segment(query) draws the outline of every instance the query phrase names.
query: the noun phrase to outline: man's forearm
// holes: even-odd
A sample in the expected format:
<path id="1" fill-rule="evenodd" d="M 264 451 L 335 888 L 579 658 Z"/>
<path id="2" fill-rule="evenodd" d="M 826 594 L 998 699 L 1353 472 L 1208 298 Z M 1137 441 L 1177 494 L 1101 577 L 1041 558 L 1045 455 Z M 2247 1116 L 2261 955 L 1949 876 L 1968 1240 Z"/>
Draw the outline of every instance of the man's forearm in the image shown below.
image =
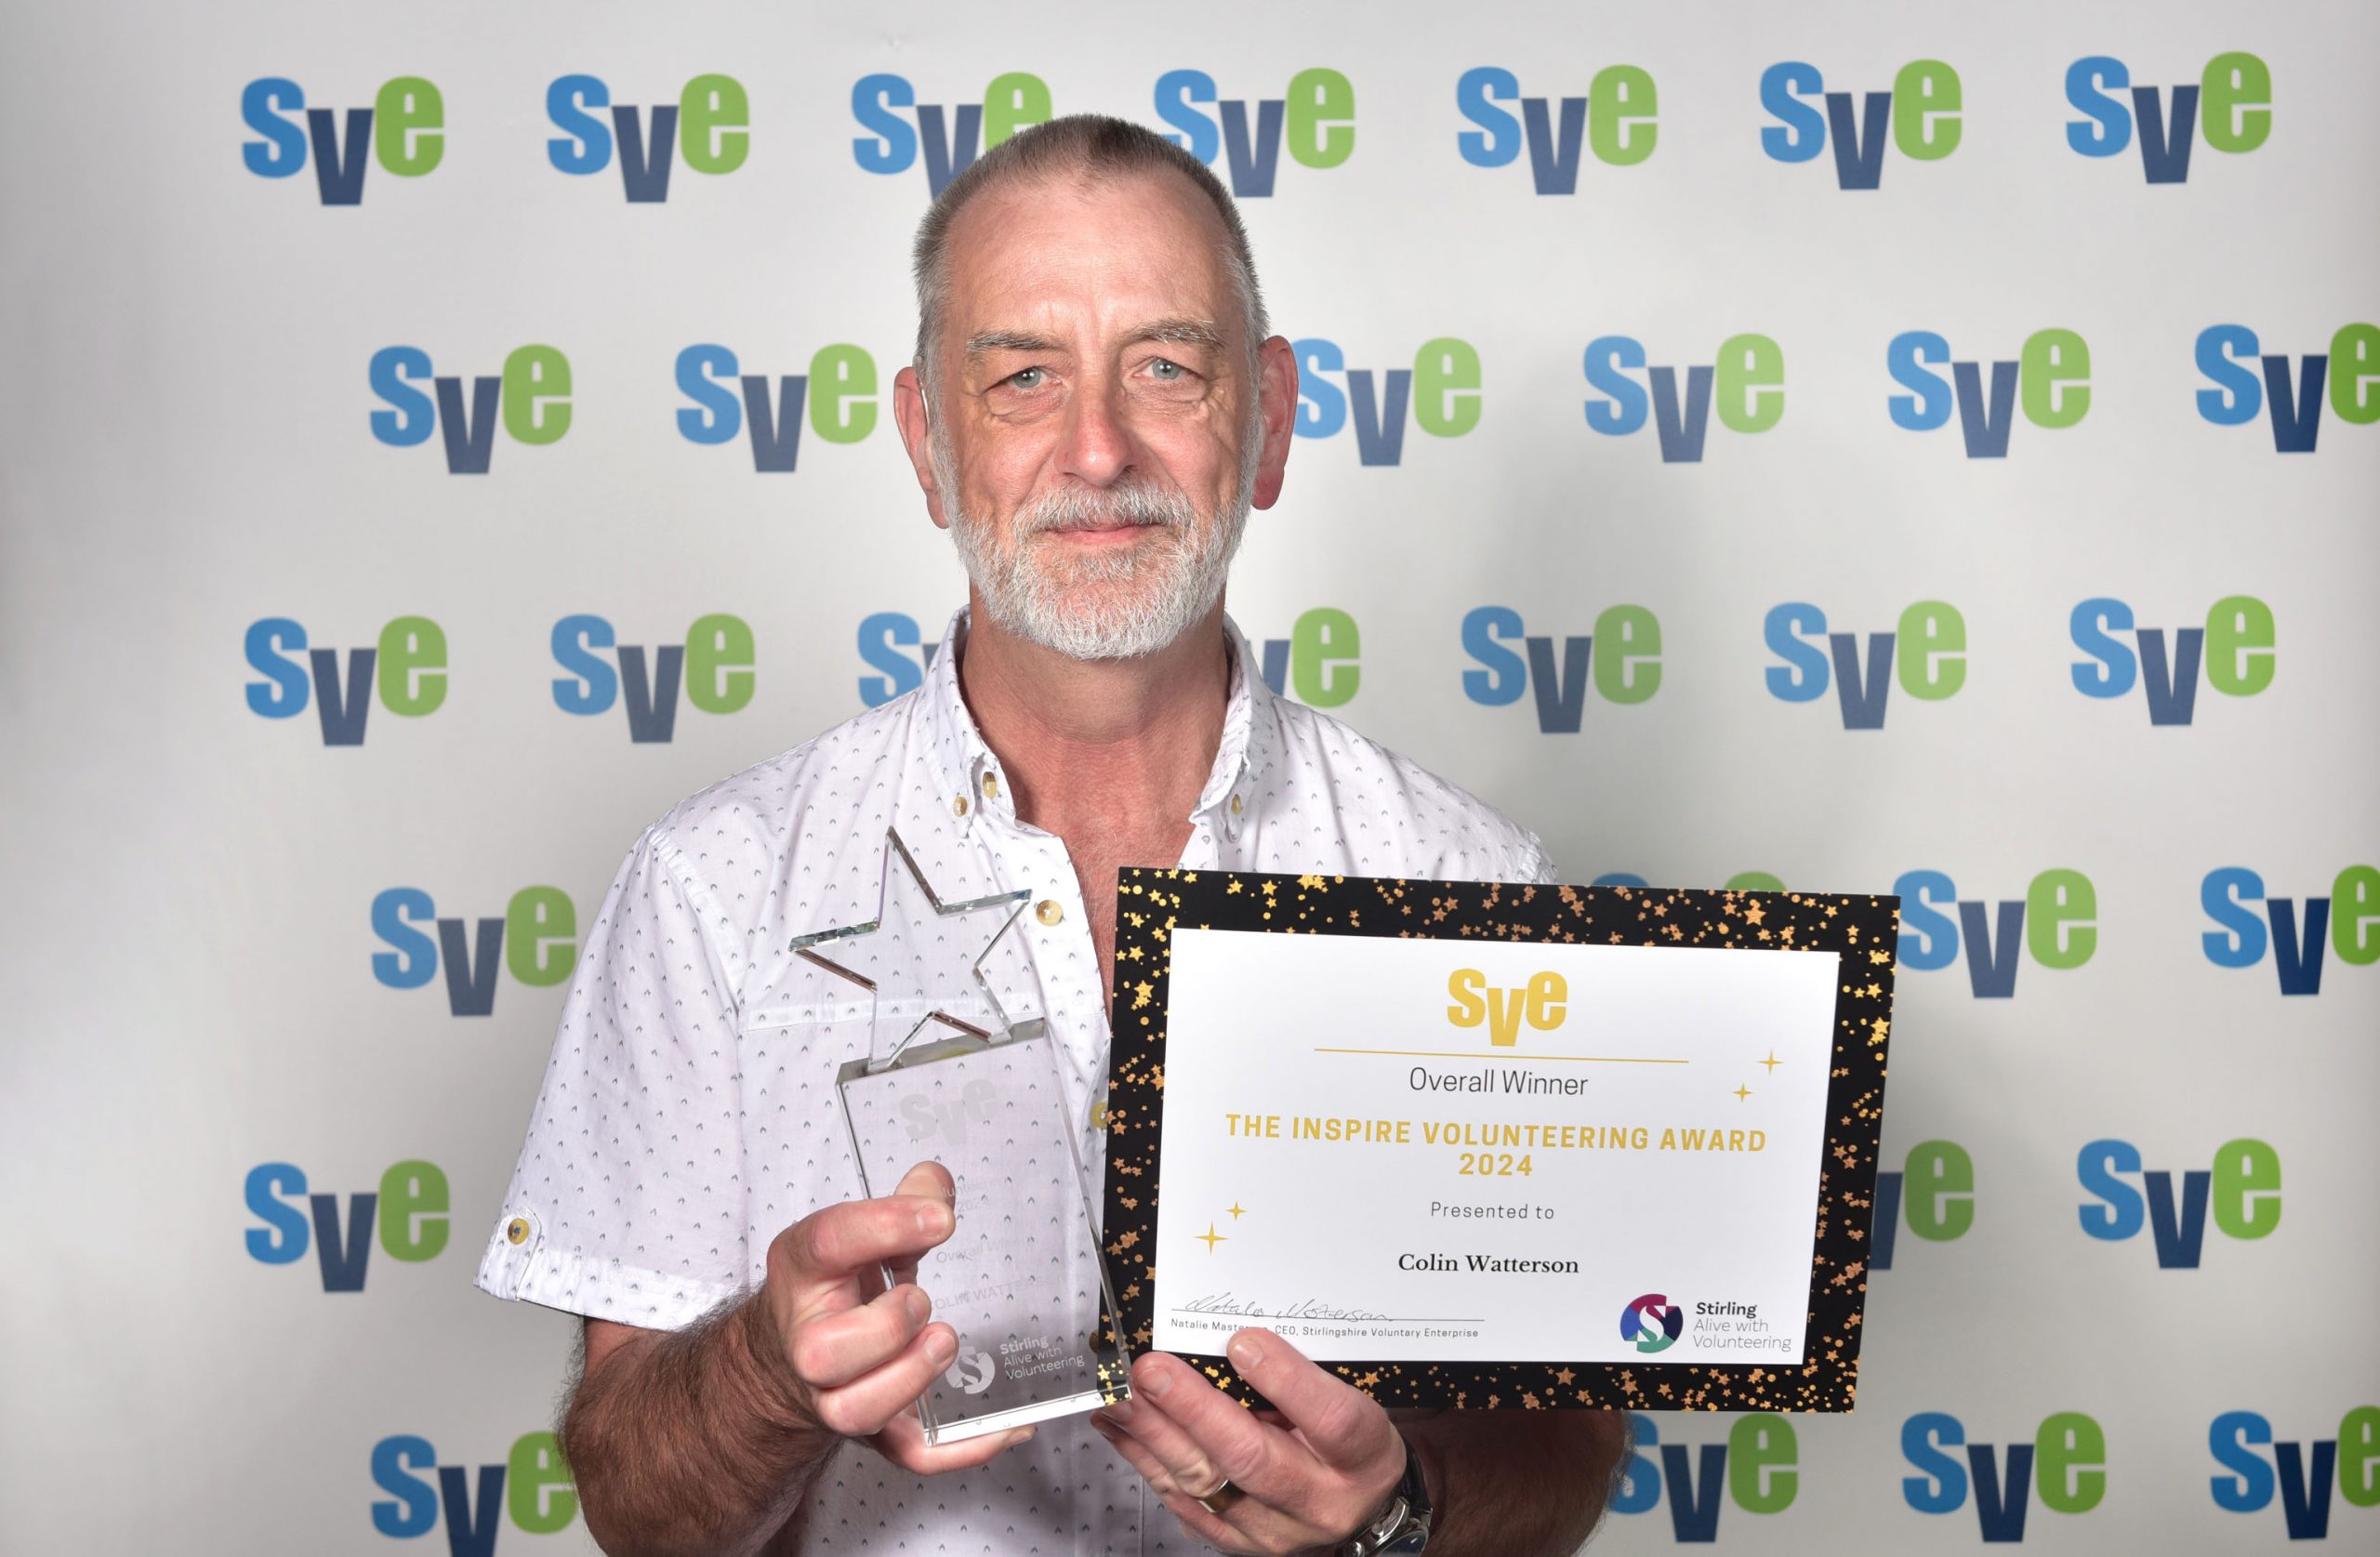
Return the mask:
<path id="1" fill-rule="evenodd" d="M 575 1389 L 563 1422 L 562 1440 L 590 1534 L 612 1557 L 724 1557 L 759 1550 L 786 1522 L 840 1443 L 803 1410 L 764 1304 L 755 1292 L 678 1332 L 648 1332 L 622 1344 Z"/>
<path id="2" fill-rule="evenodd" d="M 1437 1511 L 1428 1549 L 1437 1557 L 1568 1557 L 1588 1538 L 1603 1511 L 1624 1444 L 1626 1418 L 1622 1413 L 1603 1410 L 1448 1411 L 1393 1414 L 1420 1458 Z"/>

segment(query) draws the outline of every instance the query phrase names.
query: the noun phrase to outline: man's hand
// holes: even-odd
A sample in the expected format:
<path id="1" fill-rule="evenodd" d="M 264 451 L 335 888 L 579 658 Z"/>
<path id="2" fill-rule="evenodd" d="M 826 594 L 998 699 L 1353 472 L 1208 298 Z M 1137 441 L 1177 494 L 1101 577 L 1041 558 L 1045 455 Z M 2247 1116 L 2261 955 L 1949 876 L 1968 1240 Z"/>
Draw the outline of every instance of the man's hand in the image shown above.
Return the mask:
<path id="1" fill-rule="evenodd" d="M 1193 1536 L 1225 1551 L 1280 1557 L 1343 1541 L 1382 1511 L 1406 1469 L 1405 1443 L 1381 1405 L 1312 1363 L 1287 1341 L 1264 1329 L 1243 1329 L 1226 1346 L 1232 1364 L 1276 1409 L 1261 1417 L 1229 1399 L 1187 1364 L 1161 1352 L 1145 1353 L 1134 1364 L 1132 1399 L 1095 1414 L 1091 1419 Z M 1220 1514 L 1200 1504 L 1227 1480 L 1239 1494 Z"/>
<path id="2" fill-rule="evenodd" d="M 761 1288 L 675 1332 L 588 1320 L 584 1366 L 562 1430 L 589 1533 L 606 1551 L 647 1557 L 694 1557 L 773 1549 L 845 1438 L 861 1438 L 899 1466 L 922 1474 L 972 1468 L 1031 1434 L 1031 1428 L 931 1449 L 910 1407 L 956 1352 L 951 1326 L 929 1323 L 931 1302 L 913 1282 L 919 1258 L 955 1230 L 952 1179 L 938 1164 L 914 1167 L 891 1196 L 828 1207 L 788 1227 L 771 1243 Z"/>
<path id="3" fill-rule="evenodd" d="M 864 1439 L 892 1462 L 922 1475 L 972 1468 L 1034 1435 L 1031 1426 L 938 1448 L 928 1445 L 911 1406 L 956 1357 L 957 1339 L 951 1326 L 930 1322 L 932 1300 L 913 1280 L 919 1257 L 946 1240 L 955 1229 L 953 1178 L 939 1163 L 924 1162 L 911 1168 L 891 1196 L 827 1207 L 787 1227 L 771 1245 L 760 1301 L 793 1385 L 795 1408 L 826 1433 Z M 890 1267 L 897 1282 L 887 1288 L 879 1267 Z"/>

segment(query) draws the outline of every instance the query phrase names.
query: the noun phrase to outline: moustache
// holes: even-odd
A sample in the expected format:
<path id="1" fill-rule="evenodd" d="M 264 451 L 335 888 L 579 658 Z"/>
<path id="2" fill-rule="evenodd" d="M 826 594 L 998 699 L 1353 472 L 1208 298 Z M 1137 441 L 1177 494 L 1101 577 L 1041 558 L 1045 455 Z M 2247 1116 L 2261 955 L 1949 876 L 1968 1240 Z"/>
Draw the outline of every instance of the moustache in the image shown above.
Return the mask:
<path id="1" fill-rule="evenodd" d="M 1197 508 L 1181 492 L 1144 484 L 1103 489 L 1069 488 L 1050 494 L 1020 508 L 1012 527 L 1020 539 L 1044 533 L 1117 527 L 1166 527 L 1182 531 L 1197 523 Z"/>

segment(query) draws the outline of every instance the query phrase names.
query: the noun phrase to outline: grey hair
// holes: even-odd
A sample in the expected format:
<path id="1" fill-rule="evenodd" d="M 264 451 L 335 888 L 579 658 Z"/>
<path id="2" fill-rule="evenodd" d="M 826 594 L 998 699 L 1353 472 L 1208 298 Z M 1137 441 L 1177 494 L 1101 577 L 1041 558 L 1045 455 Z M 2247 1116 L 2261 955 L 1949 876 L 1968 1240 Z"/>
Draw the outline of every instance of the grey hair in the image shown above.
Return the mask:
<path id="1" fill-rule="evenodd" d="M 1245 230 L 1231 196 L 1207 165 L 1183 148 L 1145 127 L 1107 115 L 1078 112 L 1026 128 L 979 156 L 944 189 L 922 218 L 915 242 L 913 262 L 919 317 L 916 362 L 930 404 L 938 391 L 939 329 L 949 291 L 947 241 L 950 228 L 968 201 L 996 183 L 1064 178 L 1099 181 L 1170 169 L 1187 177 L 1211 203 L 1226 232 L 1222 259 L 1245 323 L 1250 372 L 1253 378 L 1258 346 L 1268 336 L 1268 323 Z"/>

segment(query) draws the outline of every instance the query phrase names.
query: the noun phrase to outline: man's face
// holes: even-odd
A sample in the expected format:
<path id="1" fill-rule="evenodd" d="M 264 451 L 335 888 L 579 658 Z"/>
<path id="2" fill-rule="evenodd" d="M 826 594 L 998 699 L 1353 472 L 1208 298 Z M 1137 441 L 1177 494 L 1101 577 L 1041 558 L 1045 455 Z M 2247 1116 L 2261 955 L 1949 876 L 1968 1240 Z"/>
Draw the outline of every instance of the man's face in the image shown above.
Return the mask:
<path id="1" fill-rule="evenodd" d="M 1162 647 L 1212 609 L 1249 506 L 1268 506 L 1277 494 L 1296 389 L 1287 343 L 1266 342 L 1254 376 L 1242 307 L 1223 261 L 1224 230 L 1211 206 L 1184 177 L 1160 173 L 1091 182 L 1064 179 L 998 186 L 974 197 L 949 231 L 946 294 L 930 410 L 907 371 L 895 389 L 903 432 L 937 521 L 952 527 L 976 590 L 1001 626 L 1078 659 L 1142 654 Z"/>

